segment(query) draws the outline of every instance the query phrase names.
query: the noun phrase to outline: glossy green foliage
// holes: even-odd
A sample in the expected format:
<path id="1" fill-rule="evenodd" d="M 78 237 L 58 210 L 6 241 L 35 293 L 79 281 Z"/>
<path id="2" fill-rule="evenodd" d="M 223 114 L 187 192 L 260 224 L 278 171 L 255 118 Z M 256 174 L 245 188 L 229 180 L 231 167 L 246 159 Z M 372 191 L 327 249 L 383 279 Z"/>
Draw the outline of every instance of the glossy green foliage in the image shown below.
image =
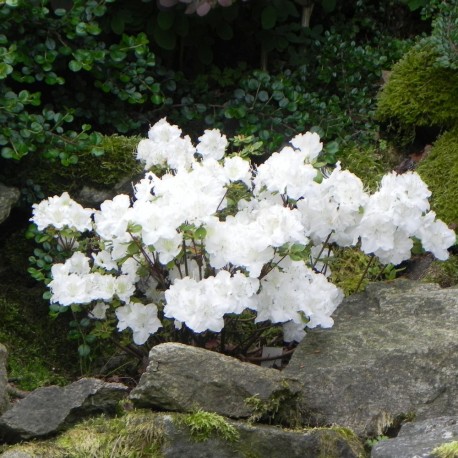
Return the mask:
<path id="1" fill-rule="evenodd" d="M 57 1 L 20 0 L 13 2 L 0 2 L 0 149 L 3 158 L 18 160 L 32 152 L 39 152 L 50 161 L 59 161 L 65 166 L 78 162 L 78 151 L 91 149 L 93 156 L 99 155 L 100 134 L 91 133 L 91 124 L 95 129 L 107 132 L 137 130 L 145 121 L 141 115 L 125 116 L 125 105 L 146 105 L 153 107 L 161 103 L 160 86 L 153 71 L 155 67 L 155 57 L 149 48 L 149 40 L 144 32 L 114 35 L 106 26 L 105 20 L 114 0 L 94 1 Z"/>

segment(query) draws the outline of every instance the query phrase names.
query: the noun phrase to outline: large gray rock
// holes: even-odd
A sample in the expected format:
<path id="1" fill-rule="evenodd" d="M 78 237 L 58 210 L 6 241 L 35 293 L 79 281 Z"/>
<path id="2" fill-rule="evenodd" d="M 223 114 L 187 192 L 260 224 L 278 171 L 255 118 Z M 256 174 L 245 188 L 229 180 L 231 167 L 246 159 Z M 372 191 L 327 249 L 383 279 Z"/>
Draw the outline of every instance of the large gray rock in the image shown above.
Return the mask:
<path id="1" fill-rule="evenodd" d="M 279 371 L 252 365 L 218 353 L 177 343 L 166 343 L 153 347 L 149 355 L 149 364 L 138 385 L 130 394 L 130 398 L 137 406 L 159 408 L 165 410 L 186 412 L 199 408 L 233 418 L 249 417 L 253 412 L 253 407 L 247 404 L 246 400 L 255 396 L 261 401 L 266 401 L 282 392 L 282 398 L 295 398 L 301 388 L 297 381 L 283 376 Z"/>
<path id="2" fill-rule="evenodd" d="M 118 383 L 107 383 L 100 380 L 86 378 L 73 383 L 65 387 L 52 386 L 38 389 L 34 391 L 25 398 L 15 403 L 13 407 L 0 417 L 0 441 L 12 443 L 24 440 L 49 436 L 69 427 L 83 418 L 100 413 L 114 414 L 119 401 L 127 395 L 127 387 Z"/>
<path id="3" fill-rule="evenodd" d="M 198 430 L 203 435 L 199 438 L 185 422 L 188 415 L 138 411 L 133 415 L 122 416 L 116 419 L 118 432 L 113 433 L 113 424 L 105 426 L 99 422 L 96 429 L 96 434 L 89 433 L 84 445 L 79 441 L 78 426 L 61 436 L 58 444 L 52 441 L 31 442 L 12 446 L 0 456 L 4 458 L 95 457 L 159 456 L 166 458 L 294 458 L 313 457 L 336 458 L 358 458 L 364 456 L 363 445 L 353 433 L 342 428 L 324 428 L 296 431 L 261 425 L 251 425 L 238 421 L 223 421 L 225 431 L 231 429 L 231 437 L 223 435 L 221 423 Z M 203 423 L 194 423 L 195 426 Z"/>
<path id="4" fill-rule="evenodd" d="M 277 427 L 262 425 L 251 425 L 238 421 L 229 422 L 239 434 L 239 438 L 234 442 L 229 442 L 220 438 L 215 434 L 205 441 L 197 442 L 190 436 L 190 432 L 188 428 L 177 424 L 169 414 L 158 418 L 161 428 L 164 432 L 165 440 L 161 450 L 163 458 L 240 458 L 251 457 L 286 458 L 320 457 L 333 458 L 358 458 L 364 455 L 364 447 L 351 432 L 341 429 L 313 429 L 302 431 L 285 430 Z"/>
<path id="5" fill-rule="evenodd" d="M 4 345 L 0 344 L 0 415 L 8 409 L 9 405 L 9 398 L 7 392 L 7 374 L 6 367 L 7 355 L 7 351 Z"/>
<path id="6" fill-rule="evenodd" d="M 0 224 L 7 219 L 10 213 L 12 206 L 16 204 L 19 199 L 20 195 L 20 191 L 16 188 L 8 187 L 0 183 Z"/>
<path id="7" fill-rule="evenodd" d="M 397 438 L 381 441 L 372 448 L 371 458 L 436 458 L 431 452 L 437 447 L 448 442 L 458 441 L 458 417 L 440 417 L 426 420 L 419 422 L 408 423 L 402 426 Z"/>
<path id="8" fill-rule="evenodd" d="M 318 413 L 313 420 L 318 423 L 346 425 L 362 435 L 375 436 L 382 434 L 386 427 L 406 416 L 414 415 L 418 420 L 449 415 L 458 415 L 458 289 L 442 289 L 436 285 L 400 280 L 395 282 L 377 283 L 368 286 L 366 292 L 346 299 L 336 311 L 334 328 L 325 330 L 317 329 L 310 332 L 299 346 L 284 373 L 302 380 L 304 384 L 303 394 L 310 408 Z"/>

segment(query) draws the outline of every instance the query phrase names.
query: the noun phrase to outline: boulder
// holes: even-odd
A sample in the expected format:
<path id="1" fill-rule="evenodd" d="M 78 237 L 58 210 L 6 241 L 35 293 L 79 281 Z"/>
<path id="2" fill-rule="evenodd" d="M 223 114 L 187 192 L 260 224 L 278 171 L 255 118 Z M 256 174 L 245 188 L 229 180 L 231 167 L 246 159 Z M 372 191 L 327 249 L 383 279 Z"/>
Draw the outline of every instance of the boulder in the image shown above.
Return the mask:
<path id="1" fill-rule="evenodd" d="M 413 458 L 418 457 L 429 458 L 433 458 L 433 450 L 438 447 L 449 442 L 458 441 L 458 416 L 453 417 L 446 417 L 434 418 L 418 422 L 407 423 L 403 425 L 397 437 L 393 439 L 385 440 L 379 442 L 372 448 L 371 458 Z"/>
<path id="2" fill-rule="evenodd" d="M 180 425 L 169 415 L 164 415 L 159 419 L 162 429 L 165 433 L 165 439 L 161 450 L 163 458 L 175 458 L 179 457 L 194 458 L 241 458 L 245 457 L 292 458 L 314 457 L 339 458 L 358 458 L 364 455 L 364 447 L 352 433 L 342 428 L 326 428 L 301 431 L 285 430 L 274 426 L 248 424 L 238 421 L 228 422 L 237 430 L 238 440 L 231 442 L 223 439 L 216 434 L 211 435 L 206 441 L 196 441 L 188 428 Z"/>
<path id="3" fill-rule="evenodd" d="M 136 410 L 114 419 L 101 418 L 75 426 L 54 440 L 36 441 L 14 445 L 8 448 L 1 457 L 10 458 L 83 457 L 160 456 L 164 458 L 245 458 L 250 457 L 283 458 L 321 457 L 332 458 L 354 458 L 364 456 L 364 446 L 353 433 L 343 428 L 323 428 L 304 430 L 287 430 L 272 426 L 248 424 L 240 421 L 229 420 L 202 412 L 194 415 L 162 413 L 142 410 Z M 207 420 L 202 422 L 202 415 L 198 421 L 196 417 L 203 414 Z"/>
<path id="4" fill-rule="evenodd" d="M 25 398 L 15 403 L 13 407 L 0 417 L 0 440 L 10 443 L 49 436 L 65 429 L 86 417 L 100 413 L 114 414 L 119 401 L 127 395 L 127 387 L 118 383 L 107 383 L 97 379 L 86 378 L 77 381 L 65 387 L 52 386 L 38 389 L 34 391 Z"/>
<path id="5" fill-rule="evenodd" d="M 20 191 L 16 188 L 6 186 L 0 183 L 0 224 L 7 219 L 10 213 L 12 206 L 16 204 L 19 199 L 20 195 Z"/>
<path id="6" fill-rule="evenodd" d="M 441 289 L 438 285 L 424 284 L 406 280 L 370 284 L 364 293 L 357 294 L 344 300 L 335 313 L 335 323 L 333 329 L 317 329 L 310 331 L 296 350 L 283 375 L 299 378 L 303 383 L 303 396 L 307 401 L 309 408 L 316 413 L 312 421 L 319 424 L 340 424 L 351 428 L 360 435 L 373 437 L 383 434 L 386 428 L 398 424 L 406 417 L 414 417 L 419 420 L 448 415 L 458 415 L 458 342 L 457 338 L 458 320 L 458 288 Z"/>
<path id="7" fill-rule="evenodd" d="M 7 355 L 7 351 L 4 345 L 0 344 L 0 415 L 8 409 L 9 405 L 9 398 L 7 392 L 7 374 L 6 367 Z"/>
<path id="8" fill-rule="evenodd" d="M 234 358 L 203 349 L 176 343 L 165 343 L 152 348 L 149 357 L 149 363 L 138 384 L 131 392 L 130 398 L 138 407 L 152 407 L 171 411 L 188 412 L 199 408 L 233 418 L 249 418 L 255 411 L 254 403 L 247 403 L 247 399 L 268 405 L 269 401 L 276 398 L 286 402 L 296 400 L 301 385 L 295 380 L 284 376 L 278 370 L 265 368 L 242 362 Z"/>

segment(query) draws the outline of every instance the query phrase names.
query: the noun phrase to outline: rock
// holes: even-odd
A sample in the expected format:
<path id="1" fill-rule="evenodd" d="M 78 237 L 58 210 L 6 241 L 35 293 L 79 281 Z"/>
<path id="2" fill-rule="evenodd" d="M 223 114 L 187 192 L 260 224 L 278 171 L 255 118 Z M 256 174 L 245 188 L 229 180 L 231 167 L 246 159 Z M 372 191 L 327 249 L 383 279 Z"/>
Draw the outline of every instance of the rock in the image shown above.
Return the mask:
<path id="1" fill-rule="evenodd" d="M 140 410 L 136 410 L 114 419 L 93 419 L 97 423 L 80 424 L 65 432 L 58 439 L 38 442 L 24 443 L 10 447 L 1 457 L 6 458 L 45 458 L 50 456 L 69 457 L 77 456 L 82 457 L 160 456 L 164 458 L 245 458 L 250 457 L 283 458 L 321 457 L 332 458 L 354 458 L 364 456 L 364 446 L 353 433 L 343 428 L 328 428 L 304 430 L 285 430 L 277 427 L 262 425 L 251 425 L 238 421 L 230 421 L 220 417 L 217 424 L 207 422 L 205 428 L 198 428 L 203 424 L 194 420 L 193 429 L 186 424 L 191 415 L 162 413 Z"/>
<path id="2" fill-rule="evenodd" d="M 312 411 L 317 412 L 312 421 L 321 424 L 338 424 L 348 426 L 361 435 L 374 437 L 383 434 L 386 428 L 398 422 L 407 416 L 414 416 L 419 420 L 447 415 L 458 415 L 458 342 L 456 338 L 458 326 L 458 288 L 441 289 L 438 285 L 399 280 L 394 282 L 376 283 L 368 286 L 366 292 L 347 298 L 335 312 L 335 326 L 331 329 L 311 330 L 296 350 L 284 374 L 303 380 L 303 395 Z"/>
<path id="3" fill-rule="evenodd" d="M 446 417 L 434 418 L 418 422 L 404 424 L 396 438 L 382 441 L 376 444 L 372 449 L 371 458 L 413 458 L 417 457 L 428 458 L 433 458 L 432 451 L 437 447 L 448 442 L 458 441 L 458 416 L 452 417 Z"/>
<path id="4" fill-rule="evenodd" d="M 9 398 L 7 392 L 7 374 L 6 367 L 7 355 L 7 351 L 4 345 L 0 344 L 0 415 L 8 409 L 9 405 Z"/>
<path id="5" fill-rule="evenodd" d="M 42 456 L 39 456 L 35 454 L 30 454 L 30 453 L 19 450 L 13 450 L 2 453 L 1 458 L 42 458 Z"/>
<path id="6" fill-rule="evenodd" d="M 153 407 L 165 410 L 185 412 L 199 408 L 233 418 L 246 418 L 253 414 L 254 408 L 246 403 L 247 398 L 255 397 L 264 403 L 281 393 L 284 401 L 296 399 L 301 385 L 295 380 L 285 377 L 277 370 L 259 367 L 212 351 L 176 343 L 166 343 L 153 347 L 149 355 L 149 364 L 137 387 L 132 390 L 129 398 L 139 407 Z"/>
<path id="7" fill-rule="evenodd" d="M 88 416 L 100 413 L 114 414 L 119 401 L 127 395 L 127 387 L 117 383 L 108 383 L 95 379 L 88 378 L 79 380 L 65 387 L 52 386 L 38 389 L 34 391 L 25 398 L 15 403 L 13 407 L 0 417 L 0 440 L 10 443 L 49 436 L 65 429 Z"/>
<path id="8" fill-rule="evenodd" d="M 16 204 L 19 199 L 20 195 L 20 191 L 16 188 L 8 187 L 0 183 L 0 224 L 7 219 L 10 213 L 12 206 Z"/>
<path id="9" fill-rule="evenodd" d="M 188 428 L 177 424 L 170 415 L 164 415 L 159 419 L 162 429 L 165 433 L 165 440 L 161 450 L 163 458 L 175 458 L 179 457 L 194 458 L 242 458 L 247 457 L 290 458 L 317 457 L 322 456 L 328 458 L 355 458 L 363 456 L 364 450 L 363 446 L 353 434 L 347 430 L 336 428 L 313 429 L 306 431 L 300 431 L 286 430 L 272 426 L 247 424 L 239 421 L 232 421 L 228 423 L 235 428 L 239 436 L 238 440 L 232 442 L 219 438 L 217 434 L 211 436 L 205 441 L 197 442 L 193 439 Z"/>

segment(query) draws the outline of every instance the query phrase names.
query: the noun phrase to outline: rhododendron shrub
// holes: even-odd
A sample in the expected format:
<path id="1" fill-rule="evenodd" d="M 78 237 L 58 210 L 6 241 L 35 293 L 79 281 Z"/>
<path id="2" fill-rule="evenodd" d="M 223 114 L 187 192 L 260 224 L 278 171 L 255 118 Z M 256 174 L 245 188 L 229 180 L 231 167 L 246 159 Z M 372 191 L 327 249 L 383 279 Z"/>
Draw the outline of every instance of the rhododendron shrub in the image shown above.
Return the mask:
<path id="1" fill-rule="evenodd" d="M 227 320 L 247 312 L 254 322 L 283 327 L 283 341 L 301 341 L 307 328 L 333 326 L 332 314 L 343 299 L 343 293 L 327 279 L 320 254 L 329 246 L 349 247 L 359 245 L 363 252 L 376 256 L 381 262 L 397 264 L 409 258 L 414 241 L 418 240 L 439 259 L 447 259 L 447 248 L 455 243 L 455 233 L 435 217 L 429 206 L 430 191 L 415 172 L 386 174 L 377 192 L 369 194 L 358 177 L 338 166 L 325 178 L 315 166 L 323 146 L 317 133 L 308 133 L 295 136 L 289 144 L 257 167 L 236 155 L 225 156 L 228 139 L 217 130 L 206 130 L 196 146 L 175 126 L 163 119 L 150 128 L 147 139 L 140 140 L 136 157 L 144 164 L 145 176 L 133 188 L 133 196 L 122 194 L 104 202 L 98 210 L 83 208 L 65 193 L 34 205 L 32 221 L 70 254 L 65 260 L 52 266 L 49 286 L 51 303 L 62 308 L 77 306 L 95 321 L 115 320 L 119 331 L 131 329 L 134 343 L 141 345 L 166 325 L 200 334 L 223 332 Z"/>

